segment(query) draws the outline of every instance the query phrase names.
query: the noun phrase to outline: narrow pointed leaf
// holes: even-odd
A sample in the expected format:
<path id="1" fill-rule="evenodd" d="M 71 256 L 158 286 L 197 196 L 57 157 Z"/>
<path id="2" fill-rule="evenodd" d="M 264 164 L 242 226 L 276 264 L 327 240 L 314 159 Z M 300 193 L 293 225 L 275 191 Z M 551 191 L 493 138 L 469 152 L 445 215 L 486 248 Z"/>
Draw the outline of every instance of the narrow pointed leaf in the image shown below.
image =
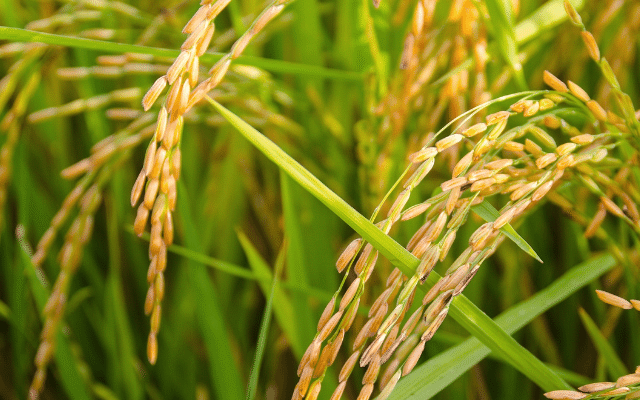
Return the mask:
<path id="1" fill-rule="evenodd" d="M 275 302 L 273 306 L 275 317 L 278 324 L 291 344 L 293 351 L 296 356 L 301 356 L 304 351 L 303 344 L 300 340 L 295 323 L 295 315 L 290 297 L 280 288 L 280 281 L 275 289 Z M 258 280 L 260 287 L 266 298 L 270 295 L 270 291 L 273 286 L 272 274 L 267 264 L 248 239 L 242 232 L 238 232 L 238 237 L 247 257 L 250 266 L 257 276 L 266 278 Z"/>
<path id="2" fill-rule="evenodd" d="M 604 360 L 606 367 L 609 372 L 610 378 L 614 380 L 621 376 L 628 374 L 627 369 L 624 364 L 620 359 L 614 349 L 608 341 L 603 335 L 594 321 L 584 309 L 580 308 L 579 313 L 580 318 L 588 334 L 595 346 L 599 354 Z"/>
<path id="3" fill-rule="evenodd" d="M 259 337 L 254 361 L 249 379 L 246 399 L 251 400 L 255 398 L 258 382 L 260 369 L 265 348 L 267 336 L 271 320 L 271 316 L 275 297 L 279 282 L 279 275 L 284 264 L 283 254 L 282 252 L 278 258 L 270 290 L 264 294 L 267 295 L 267 302 L 264 311 L 259 333 Z M 238 236 L 242 243 L 243 248 L 248 258 L 250 264 L 259 263 L 263 263 L 263 261 L 255 249 L 245 236 L 239 233 Z M 264 267 L 267 265 L 260 265 Z"/>
<path id="4" fill-rule="evenodd" d="M 128 53 L 146 54 L 160 57 L 175 58 L 179 55 L 180 51 L 171 49 L 159 48 L 75 37 L 39 32 L 16 28 L 0 26 L 0 40 L 6 40 L 16 42 L 32 42 L 63 46 L 74 48 L 81 48 L 113 53 Z M 355 72 L 331 69 L 320 66 L 301 64 L 280 60 L 249 56 L 240 56 L 237 60 L 238 64 L 250 65 L 258 67 L 271 72 L 286 73 L 297 75 L 322 77 L 331 79 L 353 81 L 362 81 L 362 75 Z M 201 58 L 201 63 L 213 64 L 225 55 L 221 53 L 207 52 Z"/>
<path id="5" fill-rule="evenodd" d="M 542 259 L 538 255 L 535 251 L 515 230 L 510 224 L 505 224 L 500 230 L 520 248 L 541 263 L 543 263 Z M 498 211 L 490 204 L 484 201 L 483 203 L 473 206 L 472 209 L 475 213 L 488 222 L 495 221 L 500 215 Z"/>

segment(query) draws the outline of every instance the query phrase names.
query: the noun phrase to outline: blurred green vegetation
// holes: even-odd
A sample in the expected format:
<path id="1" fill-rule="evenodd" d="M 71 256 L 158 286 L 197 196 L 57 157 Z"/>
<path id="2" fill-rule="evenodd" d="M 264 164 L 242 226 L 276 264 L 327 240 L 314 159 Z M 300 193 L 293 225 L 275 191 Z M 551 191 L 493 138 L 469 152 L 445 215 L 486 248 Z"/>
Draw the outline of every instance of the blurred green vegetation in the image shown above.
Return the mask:
<path id="1" fill-rule="evenodd" d="M 411 99 L 403 55 L 416 1 L 383 0 L 377 9 L 367 0 L 296 0 L 258 35 L 211 97 L 263 134 L 297 162 L 327 186 L 314 193 L 240 133 L 207 101 L 194 108 L 186 119 L 182 144 L 182 171 L 175 220 L 176 240 L 169 253 L 157 365 L 150 366 L 145 355 L 149 321 L 142 311 L 147 290 L 148 238 L 133 234 L 134 211 L 129 202 L 131 188 L 142 165 L 147 137 L 77 179 L 65 179 L 59 172 L 92 154 L 92 146 L 113 134 L 131 138 L 155 123 L 156 111 L 145 115 L 139 103 L 144 93 L 171 63 L 185 37 L 180 31 L 198 8 L 198 3 L 170 1 L 0 0 L 0 25 L 52 34 L 47 37 L 0 27 L 0 293 L 0 398 L 27 398 L 43 324 L 43 309 L 60 270 L 61 252 L 80 207 L 71 207 L 39 269 L 30 259 L 73 187 L 97 183 L 102 199 L 94 215 L 90 240 L 82 246 L 80 265 L 72 278 L 57 343 L 41 399 L 108 399 L 289 399 L 296 384 L 298 362 L 313 339 L 320 314 L 343 280 L 334 267 L 338 253 L 357 235 L 377 234 L 367 221 L 407 166 L 408 155 L 422 146 L 426 136 L 481 101 L 526 90 L 543 90 L 542 70 L 579 84 L 607 109 L 614 108 L 610 87 L 580 40 L 580 31 L 569 23 L 561 1 L 436 1 L 431 24 L 424 35 L 423 71 L 434 61 L 431 74 Z M 630 373 L 640 361 L 640 314 L 601 304 L 593 291 L 599 287 L 628 299 L 638 298 L 639 233 L 621 219 L 607 216 L 600 235 L 586 239 L 584 230 L 598 210 L 598 201 L 576 180 L 565 183 L 556 191 L 574 207 L 573 211 L 546 200 L 512 225 L 545 263 L 541 264 L 508 239 L 490 257 L 456 304 L 460 320 L 485 312 L 496 324 L 475 339 L 463 321 L 449 317 L 430 342 L 414 372 L 400 381 L 392 399 L 538 399 L 548 390 L 512 366 L 512 361 L 537 362 L 573 387 Z M 631 101 L 638 107 L 640 88 L 640 7 L 633 1 L 572 0 Z M 251 0 L 233 0 L 216 21 L 216 34 L 202 70 L 220 58 L 268 3 Z M 411 195 L 410 205 L 434 195 L 457 161 L 457 153 L 439 159 L 433 171 Z M 360 304 L 358 327 L 395 264 L 381 257 Z M 637 150 L 625 141 L 609 158 L 613 170 L 628 162 L 630 186 L 638 193 L 640 174 Z M 357 332 L 354 328 L 324 382 L 320 399 L 328 400 Z M 493 331 L 514 336 L 509 346 L 522 345 L 522 353 L 497 354 L 483 345 Z M 392 230 L 391 237 L 403 246 L 421 225 L 412 219 Z M 470 7 L 477 10 L 473 35 L 463 36 L 464 21 L 451 15 Z M 356 399 L 364 370 L 356 368 L 343 399 Z M 445 97 L 459 73 L 467 72 L 468 90 Z M 381 253 L 409 257 L 394 241 L 383 235 Z M 468 243 L 458 239 L 438 272 L 442 274 Z M 459 236 L 467 237 L 484 221 L 474 214 Z M 483 42 L 487 63 L 480 72 L 476 52 Z M 564 117 L 579 127 L 588 124 L 572 113 Z M 323 193 L 345 202 L 329 208 Z M 489 113 L 509 107 L 510 101 L 490 106 Z M 346 203 L 361 215 L 347 214 Z M 484 79 L 484 93 L 474 93 Z"/>

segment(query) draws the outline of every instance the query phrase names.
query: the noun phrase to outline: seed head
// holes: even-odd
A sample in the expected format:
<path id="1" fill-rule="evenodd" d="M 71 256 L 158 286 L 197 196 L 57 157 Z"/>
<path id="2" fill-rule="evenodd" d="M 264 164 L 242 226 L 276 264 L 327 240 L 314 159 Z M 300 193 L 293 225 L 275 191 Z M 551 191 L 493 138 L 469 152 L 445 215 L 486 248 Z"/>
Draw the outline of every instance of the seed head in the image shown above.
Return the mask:
<path id="1" fill-rule="evenodd" d="M 463 135 L 459 134 L 454 134 L 447 137 L 436 142 L 435 146 L 438 152 L 441 152 L 456 144 L 461 141 L 464 137 Z"/>
<path id="2" fill-rule="evenodd" d="M 581 34 L 583 41 L 586 46 L 590 56 L 595 62 L 600 62 L 600 51 L 597 44 L 595 39 L 591 33 L 587 31 L 582 31 Z"/>
<path id="3" fill-rule="evenodd" d="M 548 398 L 554 400 L 577 400 L 585 398 L 588 396 L 587 394 L 575 391 L 567 390 L 558 390 L 545 393 L 544 396 Z M 565 0 L 565 4 L 567 3 Z"/>
<path id="4" fill-rule="evenodd" d="M 578 388 L 581 392 L 588 393 L 592 393 L 597 392 L 615 387 L 615 383 L 613 382 L 595 382 L 597 383 L 593 383 L 585 385 L 584 385 Z"/>
<path id="5" fill-rule="evenodd" d="M 565 83 L 563 82 L 549 71 L 545 70 L 543 74 L 543 79 L 546 84 L 556 91 L 565 93 L 569 91 L 569 89 Z"/>
<path id="6" fill-rule="evenodd" d="M 472 137 L 484 132 L 487 130 L 487 124 L 483 123 L 478 123 L 468 128 L 462 132 L 462 136 L 463 135 L 467 137 Z"/>
<path id="7" fill-rule="evenodd" d="M 633 307 L 631 303 L 625 299 L 605 291 L 600 290 L 596 290 L 596 293 L 599 299 L 605 303 L 621 308 L 626 309 L 632 309 Z"/>
<path id="8" fill-rule="evenodd" d="M 582 20 L 580 16 L 573 6 L 568 0 L 564 0 L 564 4 L 565 10 L 570 19 L 573 24 L 579 27 L 583 26 Z"/>
<path id="9" fill-rule="evenodd" d="M 589 101 L 590 99 L 589 95 L 578 85 L 571 81 L 568 81 L 568 87 L 572 94 L 585 103 Z"/>
<path id="10" fill-rule="evenodd" d="M 426 147 L 416 152 L 409 156 L 409 158 L 410 162 L 414 163 L 418 163 L 434 157 L 438 154 L 438 149 L 434 147 Z"/>
<path id="11" fill-rule="evenodd" d="M 148 91 L 143 98 L 142 103 L 144 110 L 147 111 L 151 108 L 159 96 L 167 85 L 167 80 L 165 76 L 161 76 L 163 77 L 158 78 L 151 87 Z"/>

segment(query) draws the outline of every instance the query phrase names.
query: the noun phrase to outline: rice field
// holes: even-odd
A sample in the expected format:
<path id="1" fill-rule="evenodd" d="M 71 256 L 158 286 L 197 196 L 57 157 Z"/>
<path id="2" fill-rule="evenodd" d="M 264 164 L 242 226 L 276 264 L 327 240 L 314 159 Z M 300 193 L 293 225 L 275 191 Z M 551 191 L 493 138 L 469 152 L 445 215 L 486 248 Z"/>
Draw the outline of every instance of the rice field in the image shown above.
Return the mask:
<path id="1" fill-rule="evenodd" d="M 271 0 L 134 1 L 98 0 L 0 1 L 0 398 L 13 399 L 346 399 L 640 399 L 640 104 L 640 3 L 634 0 L 412 0 Z"/>

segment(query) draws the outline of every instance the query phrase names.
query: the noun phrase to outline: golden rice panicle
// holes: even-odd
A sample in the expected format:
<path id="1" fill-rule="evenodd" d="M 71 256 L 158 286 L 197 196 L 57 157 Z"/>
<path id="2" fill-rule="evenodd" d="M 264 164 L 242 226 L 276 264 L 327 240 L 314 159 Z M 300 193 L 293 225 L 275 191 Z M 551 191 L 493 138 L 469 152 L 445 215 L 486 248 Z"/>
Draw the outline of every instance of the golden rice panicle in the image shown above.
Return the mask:
<path id="1" fill-rule="evenodd" d="M 545 111 L 552 108 L 556 105 L 556 103 L 550 99 L 546 98 L 539 100 L 540 107 L 540 111 Z"/>
<path id="2" fill-rule="evenodd" d="M 161 304 L 164 294 L 164 272 L 167 261 L 167 248 L 173 241 L 173 228 L 172 213 L 175 209 L 177 196 L 177 184 L 180 168 L 180 144 L 184 118 L 192 87 L 194 70 L 189 67 L 198 62 L 197 47 L 202 44 L 205 31 L 213 22 L 212 12 L 224 5 L 223 0 L 219 0 L 213 4 L 203 4 L 184 30 L 191 33 L 182 47 L 182 51 L 168 70 L 166 75 L 157 79 L 143 99 L 143 108 L 149 110 L 165 87 L 169 86 L 169 92 L 159 113 L 155 132 L 148 147 L 143 168 L 132 189 L 131 201 L 134 206 L 141 196 L 144 202 L 139 206 L 134 226 L 135 234 L 142 235 L 150 216 L 151 234 L 149 249 L 150 264 L 147 276 L 149 284 L 145 305 L 145 313 L 151 317 L 147 351 L 149 362 L 154 365 L 158 356 L 157 339 L 161 317 Z"/>
<path id="3" fill-rule="evenodd" d="M 584 393 L 576 391 L 568 390 L 556 390 L 554 391 L 548 392 L 544 394 L 545 397 L 552 400 L 577 400 L 586 398 L 588 395 Z"/>
<path id="4" fill-rule="evenodd" d="M 453 171 L 452 172 L 452 178 L 456 178 L 458 177 L 466 171 L 470 166 L 473 159 L 473 152 L 469 152 L 466 154 L 461 158 L 459 160 L 454 167 Z"/>
<path id="5" fill-rule="evenodd" d="M 596 62 L 600 62 L 600 52 L 599 48 L 595 39 L 591 33 L 587 31 L 582 31 L 581 34 L 582 39 L 588 51 L 591 58 Z"/>
<path id="6" fill-rule="evenodd" d="M 357 238 L 352 241 L 344 250 L 339 257 L 336 263 L 337 270 L 341 273 L 346 267 L 354 258 L 360 249 L 362 242 L 362 238 Z"/>
<path id="7" fill-rule="evenodd" d="M 543 169 L 547 167 L 550 164 L 556 161 L 557 160 L 557 156 L 553 153 L 548 153 L 536 159 L 536 165 L 539 169 Z"/>
<path id="8" fill-rule="evenodd" d="M 559 92 L 565 93 L 569 91 L 567 85 L 549 71 L 545 70 L 543 74 L 543 79 L 546 84 L 553 89 Z"/>
<path id="9" fill-rule="evenodd" d="M 462 134 L 453 134 L 451 135 L 446 137 L 436 142 L 435 146 L 438 152 L 441 152 L 460 142 L 464 137 Z"/>
<path id="10" fill-rule="evenodd" d="M 168 81 L 167 76 L 163 76 L 158 78 L 151 87 L 148 91 L 143 98 L 142 103 L 144 110 L 147 111 L 150 109 L 167 85 Z"/>
<path id="11" fill-rule="evenodd" d="M 40 267 L 46 256 L 48 250 L 52 244 L 58 231 L 65 222 L 76 205 L 78 203 L 92 181 L 92 177 L 89 173 L 80 180 L 63 201 L 61 206 L 54 216 L 49 227 L 38 243 L 36 250 L 31 260 L 35 267 Z M 96 144 L 92 150 L 93 154 L 89 157 L 77 163 L 81 167 L 68 167 L 74 169 L 74 173 L 67 176 L 71 178 L 87 172 L 98 170 L 107 158 L 115 154 L 118 149 L 122 150 L 136 145 L 149 135 L 141 132 L 114 143 L 112 136 Z M 132 124 L 120 133 L 129 133 L 141 126 Z M 109 171 L 101 172 L 102 173 L 109 173 Z"/>
<path id="12" fill-rule="evenodd" d="M 409 160 L 413 163 L 417 163 L 425 161 L 436 156 L 439 150 L 435 147 L 426 147 L 414 153 L 409 156 Z"/>
<path id="13" fill-rule="evenodd" d="M 371 396 L 373 392 L 374 386 L 373 384 L 367 384 L 362 387 L 362 388 L 357 398 L 357 400 L 368 400 Z"/>
<path id="14" fill-rule="evenodd" d="M 284 6 L 285 1 L 274 1 L 257 17 L 252 25 L 232 48 L 232 52 L 221 59 L 211 70 L 208 79 L 198 85 L 199 57 L 203 55 L 207 49 L 215 31 L 214 20 L 231 0 L 205 1 L 185 26 L 183 32 L 189 35 L 181 46 L 181 52 L 168 69 L 166 75 L 158 78 L 143 98 L 143 106 L 145 110 L 150 109 L 164 89 L 168 86 L 168 93 L 158 115 L 156 131 L 148 147 L 143 168 L 133 187 L 130 201 L 134 205 L 142 198 L 134 224 L 135 233 L 141 236 L 150 220 L 151 228 L 151 237 L 149 247 L 150 264 L 147 277 L 149 284 L 145 305 L 145 313 L 151 316 L 151 327 L 147 347 L 149 362 L 154 364 L 157 358 L 157 336 L 160 326 L 161 304 L 164 293 L 164 272 L 167 261 L 167 247 L 172 244 L 174 236 L 172 214 L 176 207 L 177 193 L 177 182 L 180 176 L 181 153 L 180 145 L 184 122 L 184 114 L 222 81 L 228 70 L 232 60 L 240 56 L 250 39 L 262 30 L 264 26 L 281 12 Z"/>
<path id="15" fill-rule="evenodd" d="M 293 398 L 300 394 L 304 396 L 311 377 L 318 378 L 317 382 L 321 382 L 324 376 L 324 372 L 335 360 L 344 338 L 345 333 L 350 327 L 356 315 L 359 303 L 359 294 L 362 280 L 359 276 L 351 283 L 342 297 L 337 312 L 335 309 L 336 299 L 335 295 L 325 309 L 319 321 L 316 336 L 301 359 L 298 369 L 299 381 Z M 322 343 L 328 339 L 323 350 Z"/>
<path id="16" fill-rule="evenodd" d="M 361 366 L 368 366 L 363 379 L 363 387 L 359 395 L 367 399 L 371 394 L 373 385 L 377 379 L 382 361 L 382 350 L 393 347 L 399 328 L 395 322 L 403 318 L 405 305 L 410 303 L 413 297 L 412 290 L 403 289 L 399 295 L 399 303 L 385 320 L 389 304 L 393 300 L 392 293 L 397 293 L 403 281 L 401 273 L 396 269 L 390 276 L 387 283 L 387 289 L 376 299 L 370 310 L 369 319 L 361 329 L 355 340 L 353 354 L 345 363 L 342 368 L 339 379 L 341 383 L 332 398 L 340 398 L 344 386 L 359 357 Z M 354 283 L 352 283 L 343 297 L 343 302 L 347 302 L 353 297 Z M 375 337 L 375 338 L 365 350 L 366 342 L 368 337 Z M 342 303 L 341 308 L 346 306 Z"/>
<path id="17" fill-rule="evenodd" d="M 599 392 L 603 390 L 611 389 L 615 387 L 615 383 L 613 382 L 596 382 L 579 387 L 578 390 L 585 393 L 590 393 Z"/>
<path id="18" fill-rule="evenodd" d="M 602 290 L 596 290 L 596 293 L 599 299 L 605 303 L 614 306 L 624 309 L 632 309 L 633 305 L 627 300 L 623 298 Z"/>
<path id="19" fill-rule="evenodd" d="M 573 151 L 577 148 L 577 144 L 575 143 L 568 142 L 561 145 L 556 148 L 556 153 L 560 156 L 570 153 Z"/>
<path id="20" fill-rule="evenodd" d="M 579 391 L 584 393 L 585 396 L 592 395 L 598 395 L 598 397 L 605 397 L 625 395 L 626 393 L 625 399 L 634 399 L 638 398 L 637 385 L 640 384 L 640 365 L 634 373 L 621 376 L 615 382 L 598 382 L 585 385 L 578 388 Z"/>
<path id="21" fill-rule="evenodd" d="M 533 103 L 525 108 L 523 112 L 523 116 L 526 117 L 530 117 L 536 114 L 540 109 L 540 102 L 536 101 L 533 102 Z"/>
<path id="22" fill-rule="evenodd" d="M 496 124 L 504 120 L 508 119 L 511 115 L 512 114 L 508 111 L 498 111 L 498 112 L 491 114 L 486 117 L 486 125 L 488 126 Z"/>
<path id="23" fill-rule="evenodd" d="M 393 390 L 398 382 L 402 375 L 402 370 L 397 370 L 390 378 L 383 387 L 381 383 L 382 389 L 380 395 L 376 398 L 379 400 L 386 400 Z"/>
<path id="24" fill-rule="evenodd" d="M 585 136 L 560 146 L 541 128 L 565 129 L 564 122 L 552 114 L 540 115 L 560 102 L 562 96 L 518 102 L 511 110 L 533 118 L 528 122 L 535 124 L 534 139 L 521 144 L 525 133 L 505 131 L 507 120 L 513 113 L 506 111 L 490 115 L 485 122 L 474 125 L 470 128 L 461 127 L 460 132 L 438 140 L 432 140 L 424 147 L 410 156 L 410 161 L 417 164 L 432 160 L 438 153 L 444 151 L 465 139 L 484 134 L 474 149 L 456 162 L 451 179 L 439 182 L 445 195 L 435 203 L 424 202 L 410 208 L 400 217 L 405 220 L 426 214 L 427 223 L 412 238 L 407 248 L 421 259 L 421 273 L 428 273 L 433 267 L 431 262 L 444 259 L 454 239 L 457 227 L 465 222 L 458 209 L 496 193 L 514 193 L 499 219 L 476 231 L 469 243 L 469 252 L 463 260 L 447 273 L 425 303 L 435 302 L 445 292 L 450 292 L 449 297 L 459 294 L 477 271 L 478 263 L 502 238 L 499 229 L 523 214 L 532 204 L 548 196 L 566 168 L 573 167 L 573 157 L 581 154 L 581 146 L 594 142 L 592 138 Z M 340 375 L 340 385 L 332 398 L 340 398 L 345 389 L 345 382 L 358 359 L 368 367 L 359 398 L 371 396 L 366 386 L 375 381 L 379 373 L 383 393 L 388 395 L 387 387 L 413 368 L 424 348 L 426 340 L 430 339 L 447 315 L 447 306 L 431 308 L 419 326 L 417 318 L 410 318 L 412 325 L 409 329 L 400 331 L 393 318 L 395 310 L 404 311 L 393 306 L 391 293 L 379 297 L 371 308 L 372 313 L 356 341 L 353 355 L 345 364 Z M 585 102 L 594 115 L 603 121 L 607 114 L 572 82 L 567 85 L 546 70 L 544 81 L 555 90 L 564 93 L 570 92 Z M 413 69 L 420 47 L 418 34 L 424 30 L 424 21 L 412 21 L 411 37 L 406 41 L 402 64 L 406 71 Z M 388 220 L 378 226 L 385 231 L 399 218 L 415 185 L 406 183 L 403 191 L 396 199 L 387 215 Z M 336 299 L 324 312 L 318 327 L 328 324 L 335 307 L 345 311 L 355 299 L 353 286 L 349 286 L 339 306 Z M 356 262 L 355 271 L 358 279 L 365 282 L 372 269 L 367 261 L 376 250 L 365 247 Z M 395 290 L 399 301 L 413 295 L 413 290 L 420 280 L 413 276 L 391 281 L 400 283 Z M 337 263 L 338 270 L 342 272 L 357 255 L 362 243 L 355 243 L 347 246 Z M 446 99 L 452 103 L 457 101 L 455 95 L 464 84 L 461 76 L 447 82 Z M 483 165 L 500 157 L 492 153 L 494 149 L 498 151 L 508 149 L 516 154 L 507 154 L 507 162 L 493 169 Z M 583 392 L 548 392 L 548 398 L 583 398 Z M 383 374 L 378 369 L 377 356 L 382 364 L 389 360 L 390 368 Z M 394 342 L 401 337 L 407 343 L 415 339 L 408 348 L 402 349 Z M 450 15 L 453 20 L 463 19 L 463 7 L 456 7 L 460 9 Z M 426 6 L 419 2 L 415 15 L 427 14 Z M 389 112 L 390 104 L 382 104 L 375 113 Z M 394 351 L 404 354 L 402 358 L 392 358 Z M 464 196 L 473 191 L 477 196 L 472 199 Z M 323 354 L 329 354 L 326 346 L 318 359 L 324 359 Z M 393 123 L 386 121 L 387 130 L 391 132 Z M 575 127 L 570 136 L 577 136 Z M 472 144 L 472 140 L 465 140 L 465 145 Z M 314 377 L 321 370 L 316 366 Z M 414 330 L 421 334 L 413 335 Z"/>
<path id="25" fill-rule="evenodd" d="M 36 371 L 29 390 L 29 398 L 37 398 L 45 381 L 47 367 L 55 352 L 56 341 L 58 333 L 65 310 L 71 281 L 80 263 L 83 249 L 90 237 L 93 229 L 93 221 L 94 215 L 102 199 L 101 188 L 98 184 L 94 184 L 82 194 L 79 190 L 73 195 L 78 197 L 80 210 L 66 234 L 64 243 L 59 253 L 60 271 L 43 311 L 44 319 L 44 325 L 39 346 L 35 359 Z"/>
<path id="26" fill-rule="evenodd" d="M 467 137 L 472 137 L 484 132 L 487 130 L 487 124 L 483 123 L 478 123 L 468 128 L 462 132 L 462 136 L 463 135 Z"/>
<path id="27" fill-rule="evenodd" d="M 591 101 L 590 97 L 586 91 L 581 87 L 577 84 L 571 81 L 568 81 L 568 87 L 571 93 L 579 99 L 585 103 L 587 103 L 590 99 Z"/>
<path id="28" fill-rule="evenodd" d="M 636 373 L 632 374 L 630 374 L 619 377 L 616 382 L 615 387 L 618 388 L 627 387 L 636 385 L 640 383 L 640 374 Z"/>
<path id="29" fill-rule="evenodd" d="M 626 216 L 622 210 L 614 201 L 609 198 L 605 196 L 601 196 L 600 199 L 602 203 L 606 209 L 608 211 L 612 214 L 620 218 L 625 218 Z"/>
<path id="30" fill-rule="evenodd" d="M 582 20 L 580 16 L 573 6 L 568 0 L 564 0 L 564 4 L 565 10 L 570 19 L 573 24 L 580 27 L 584 27 Z"/>

